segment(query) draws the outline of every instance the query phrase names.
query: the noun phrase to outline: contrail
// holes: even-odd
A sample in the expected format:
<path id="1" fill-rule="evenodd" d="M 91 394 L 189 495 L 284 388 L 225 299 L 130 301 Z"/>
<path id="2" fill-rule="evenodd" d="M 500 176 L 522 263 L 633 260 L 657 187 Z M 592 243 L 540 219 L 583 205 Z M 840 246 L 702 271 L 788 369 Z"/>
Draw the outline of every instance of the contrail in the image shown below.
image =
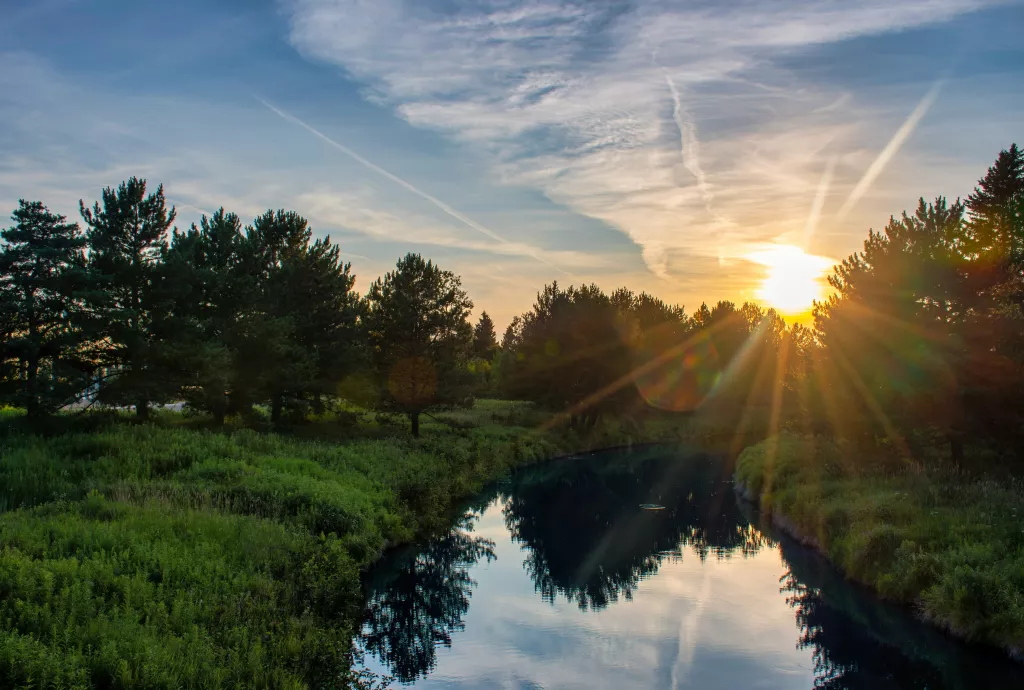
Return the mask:
<path id="1" fill-rule="evenodd" d="M 915 129 L 935 100 L 944 83 L 944 79 L 939 79 L 925 95 L 872 163 L 837 213 L 837 220 L 842 220 L 863 196 L 874 181 L 884 169 L 888 163 Z"/>
<path id="2" fill-rule="evenodd" d="M 837 156 L 832 156 L 828 161 L 819 182 L 814 200 L 805 226 L 803 242 L 804 249 L 807 249 L 816 229 L 831 183 L 832 178 L 837 161 Z"/>
<path id="3" fill-rule="evenodd" d="M 684 112 L 679 93 L 670 75 L 665 71 L 665 80 L 673 100 L 673 119 L 680 133 L 680 153 L 684 165 L 696 178 L 698 189 L 707 206 L 709 211 L 713 196 L 699 161 L 699 143 L 693 123 L 684 118 Z"/>
<path id="4" fill-rule="evenodd" d="M 473 229 L 502 244 L 510 244 L 509 241 L 440 200 L 401 178 L 380 167 L 344 145 L 332 139 L 315 128 L 297 117 L 280 109 L 258 96 L 254 95 L 255 99 L 283 119 L 301 127 L 323 141 L 374 172 L 388 179 L 414 194 L 426 200 L 447 214 Z M 553 264 L 534 253 L 528 253 L 530 257 L 570 277 L 575 277 L 570 273 Z"/>

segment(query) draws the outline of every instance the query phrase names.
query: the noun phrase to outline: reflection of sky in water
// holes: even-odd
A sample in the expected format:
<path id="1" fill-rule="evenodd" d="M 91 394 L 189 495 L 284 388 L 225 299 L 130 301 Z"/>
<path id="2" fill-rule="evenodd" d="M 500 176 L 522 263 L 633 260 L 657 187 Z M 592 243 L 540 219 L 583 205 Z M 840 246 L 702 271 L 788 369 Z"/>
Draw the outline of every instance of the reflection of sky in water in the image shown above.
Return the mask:
<path id="1" fill-rule="evenodd" d="M 693 552 L 685 548 L 681 559 L 664 562 L 656 575 L 640 583 L 631 603 L 621 598 L 601 611 L 583 611 L 560 596 L 553 605 L 542 600 L 523 566 L 526 550 L 511 541 L 499 503 L 489 505 L 472 533 L 494 540 L 497 560 L 472 567 L 471 574 L 476 583 L 463 631 L 452 634 L 452 647 L 438 649 L 436 669 L 414 686 L 420 688 L 806 688 L 813 685 L 812 649 L 797 649 L 798 632 L 793 612 L 780 591 L 780 580 L 787 571 L 777 548 L 765 548 L 747 559 L 738 553 L 722 561 L 711 555 L 703 565 Z M 367 668 L 382 673 L 388 672 L 372 655 L 366 657 Z"/>

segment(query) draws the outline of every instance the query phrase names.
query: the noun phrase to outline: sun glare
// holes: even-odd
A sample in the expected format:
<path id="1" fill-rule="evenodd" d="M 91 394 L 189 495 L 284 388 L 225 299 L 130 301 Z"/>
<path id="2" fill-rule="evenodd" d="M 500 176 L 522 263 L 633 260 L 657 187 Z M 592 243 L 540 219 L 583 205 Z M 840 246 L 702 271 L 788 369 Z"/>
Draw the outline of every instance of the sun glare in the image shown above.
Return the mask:
<path id="1" fill-rule="evenodd" d="M 756 294 L 766 305 L 785 315 L 793 317 L 807 314 L 811 308 L 813 301 L 823 297 L 825 284 L 824 276 L 834 263 L 830 258 L 808 254 L 801 248 L 790 245 L 773 245 L 765 249 L 753 252 L 747 255 L 747 259 L 767 267 L 767 273 Z"/>

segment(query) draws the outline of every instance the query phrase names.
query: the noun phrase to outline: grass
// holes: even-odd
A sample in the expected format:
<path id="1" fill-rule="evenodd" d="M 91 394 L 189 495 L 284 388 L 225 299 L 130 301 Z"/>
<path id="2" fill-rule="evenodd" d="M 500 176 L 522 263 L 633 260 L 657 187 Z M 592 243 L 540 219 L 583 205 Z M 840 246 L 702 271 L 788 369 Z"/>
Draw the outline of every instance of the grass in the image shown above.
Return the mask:
<path id="1" fill-rule="evenodd" d="M 965 638 L 1020 652 L 1024 644 L 1024 483 L 1007 477 L 999 480 L 959 473 L 947 468 L 924 469 L 906 461 L 882 458 L 870 462 L 828 439 L 782 433 L 747 449 L 738 457 L 736 475 L 767 512 L 783 517 L 799 535 L 815 540 L 822 551 L 852 579 L 868 585 L 887 599 L 916 606 L 923 616 Z"/>
<path id="2" fill-rule="evenodd" d="M 2 411 L 6 425 L 0 446 L 0 686 L 44 688 L 267 688 L 344 687 L 350 684 L 351 640 L 363 608 L 359 574 L 387 548 L 445 527 L 457 502 L 520 465 L 577 450 L 676 435 L 676 424 L 667 418 L 644 425 L 607 423 L 585 438 L 566 431 L 534 432 L 544 417 L 526 404 L 481 400 L 475 408 L 425 419 L 422 439 L 412 439 L 398 421 L 350 411 L 326 416 L 285 436 L 242 429 L 204 430 L 204 421 L 165 413 L 152 424 L 138 425 L 116 418 L 93 417 L 87 429 L 42 436 L 20 431 L 17 412 Z"/>

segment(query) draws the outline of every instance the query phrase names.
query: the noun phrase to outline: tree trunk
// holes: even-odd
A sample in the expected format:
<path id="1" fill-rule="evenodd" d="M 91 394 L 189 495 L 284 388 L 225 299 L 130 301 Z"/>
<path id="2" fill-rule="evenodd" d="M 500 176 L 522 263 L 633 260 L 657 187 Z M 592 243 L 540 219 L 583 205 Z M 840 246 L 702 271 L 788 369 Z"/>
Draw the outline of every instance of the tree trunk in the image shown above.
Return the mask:
<path id="1" fill-rule="evenodd" d="M 272 397 L 271 416 L 271 423 L 276 426 L 280 424 L 282 416 L 283 406 L 283 394 L 276 394 Z"/>
<path id="2" fill-rule="evenodd" d="M 137 419 L 141 421 L 147 421 L 149 418 L 149 411 L 148 400 L 142 399 L 137 401 L 136 406 Z"/>
<path id="3" fill-rule="evenodd" d="M 417 438 L 418 438 L 420 434 L 420 429 L 419 422 L 420 412 L 411 412 L 409 416 L 411 424 L 412 435 Z"/>

